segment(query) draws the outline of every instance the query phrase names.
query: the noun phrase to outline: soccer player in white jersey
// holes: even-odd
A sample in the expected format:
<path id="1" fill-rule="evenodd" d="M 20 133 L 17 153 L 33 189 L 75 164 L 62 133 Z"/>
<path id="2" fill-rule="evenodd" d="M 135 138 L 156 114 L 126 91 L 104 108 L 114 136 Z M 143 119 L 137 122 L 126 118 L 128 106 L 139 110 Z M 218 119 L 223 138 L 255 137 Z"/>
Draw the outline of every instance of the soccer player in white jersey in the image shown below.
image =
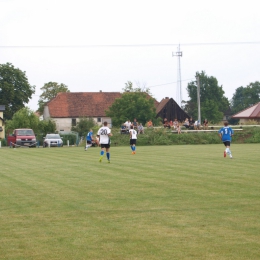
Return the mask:
<path id="1" fill-rule="evenodd" d="M 135 154 L 136 152 L 136 147 L 137 135 L 137 131 L 133 129 L 135 127 L 131 126 L 129 131 L 130 137 L 130 144 L 132 152 L 132 154 Z"/>
<path id="2" fill-rule="evenodd" d="M 99 138 L 99 143 L 101 147 L 100 157 L 99 162 L 102 162 L 103 156 L 105 152 L 105 148 L 106 150 L 106 156 L 109 164 L 110 162 L 110 136 L 112 136 L 111 130 L 107 127 L 107 123 L 105 120 L 104 125 L 104 126 L 99 129 L 97 133 L 97 135 Z"/>
<path id="3" fill-rule="evenodd" d="M 232 160 L 232 154 L 230 148 L 232 137 L 234 133 L 234 132 L 232 128 L 228 126 L 228 121 L 224 122 L 224 127 L 221 128 L 218 132 L 218 134 L 219 136 L 226 148 L 224 151 L 224 156 L 225 158 L 227 153 L 228 154 Z"/>

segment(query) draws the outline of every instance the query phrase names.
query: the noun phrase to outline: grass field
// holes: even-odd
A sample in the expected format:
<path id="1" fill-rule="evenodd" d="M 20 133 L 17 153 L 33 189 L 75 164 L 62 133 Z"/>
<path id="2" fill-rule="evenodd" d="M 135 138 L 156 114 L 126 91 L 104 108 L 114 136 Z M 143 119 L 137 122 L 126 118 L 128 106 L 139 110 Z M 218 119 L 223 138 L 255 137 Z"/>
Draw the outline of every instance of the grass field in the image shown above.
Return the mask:
<path id="1" fill-rule="evenodd" d="M 105 161 L 98 163 L 100 148 L 91 148 L 85 152 L 82 147 L 18 149 L 0 148 L 0 259 L 17 259 L 21 260 L 56 259 L 143 259 L 147 260 L 160 259 L 260 259 L 260 144 L 248 144 L 232 145 L 233 159 L 223 158 L 224 145 L 149 146 L 137 147 L 137 155 L 131 155 L 130 147 L 111 147 L 111 165 Z"/>

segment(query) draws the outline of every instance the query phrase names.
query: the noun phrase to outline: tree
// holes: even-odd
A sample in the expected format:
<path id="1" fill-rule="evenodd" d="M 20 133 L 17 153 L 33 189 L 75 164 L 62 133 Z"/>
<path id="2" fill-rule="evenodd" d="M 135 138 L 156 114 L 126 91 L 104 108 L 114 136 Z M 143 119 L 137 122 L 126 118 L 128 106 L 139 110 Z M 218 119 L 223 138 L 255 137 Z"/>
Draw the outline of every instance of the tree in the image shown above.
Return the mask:
<path id="1" fill-rule="evenodd" d="M 79 136 L 86 136 L 90 129 L 92 129 L 95 125 L 95 120 L 94 122 L 93 118 L 82 118 L 78 121 L 80 122 L 77 122 L 76 126 L 72 127 L 71 130 L 77 132 L 78 132 Z"/>
<path id="2" fill-rule="evenodd" d="M 39 106 L 38 111 L 41 115 L 43 112 L 44 108 L 44 104 L 49 101 L 53 98 L 60 92 L 70 92 L 67 86 L 64 84 L 63 83 L 59 84 L 56 82 L 48 82 L 50 83 L 45 83 L 43 87 L 40 89 L 44 92 L 40 95 L 40 99 L 38 101 L 38 106 Z"/>
<path id="3" fill-rule="evenodd" d="M 54 133 L 56 130 L 56 125 L 54 121 L 50 120 L 44 120 L 40 121 L 38 117 L 36 116 L 34 112 L 27 107 L 25 107 L 16 112 L 13 116 L 12 120 L 7 120 L 6 123 L 6 132 L 10 132 L 15 129 L 20 128 L 28 128 L 33 129 L 36 134 L 46 135 L 48 133 Z"/>
<path id="4" fill-rule="evenodd" d="M 233 96 L 231 101 L 231 105 L 232 113 L 234 114 L 249 107 L 254 104 L 260 101 L 260 83 L 259 81 L 255 81 L 257 82 L 251 83 L 245 87 L 240 86 L 242 87 L 237 88 Z"/>
<path id="5" fill-rule="evenodd" d="M 19 128 L 29 128 L 33 129 L 35 133 L 39 131 L 38 130 L 39 119 L 34 113 L 34 112 L 27 107 L 25 107 L 16 112 L 13 116 L 12 120 L 7 120 L 6 123 L 6 130 L 8 131 L 13 130 Z"/>
<path id="6" fill-rule="evenodd" d="M 115 101 L 106 113 L 107 116 L 112 118 L 112 124 L 115 126 L 119 126 L 123 123 L 128 119 L 132 121 L 135 117 L 138 122 L 144 124 L 151 119 L 155 122 L 157 122 L 156 115 L 156 109 L 154 103 L 154 99 L 149 94 L 149 89 L 142 90 L 141 88 L 133 88 L 133 83 L 128 81 L 123 91 L 126 91 L 122 95 L 122 97 L 115 100 Z"/>
<path id="7" fill-rule="evenodd" d="M 10 62 L 5 64 L 0 64 L 0 104 L 5 106 L 5 111 L 4 115 L 5 119 L 10 120 L 15 113 L 22 108 L 29 102 L 29 100 L 35 92 L 35 86 L 31 86 L 29 83 L 25 73 L 19 69 L 14 67 Z"/>
<path id="8" fill-rule="evenodd" d="M 203 70 L 201 73 L 197 72 L 195 77 L 199 77 L 200 85 L 200 100 L 201 114 L 202 118 L 206 118 L 212 122 L 217 122 L 223 119 L 223 113 L 228 109 L 229 105 L 228 99 L 224 96 L 224 92 L 222 86 L 218 86 L 218 82 L 216 78 L 211 76 L 212 77 L 207 76 Z M 193 116 L 194 118 L 198 118 L 198 113 L 197 90 L 197 81 L 193 81 L 188 84 L 187 89 L 190 100 L 185 102 L 185 110 L 188 114 Z"/>

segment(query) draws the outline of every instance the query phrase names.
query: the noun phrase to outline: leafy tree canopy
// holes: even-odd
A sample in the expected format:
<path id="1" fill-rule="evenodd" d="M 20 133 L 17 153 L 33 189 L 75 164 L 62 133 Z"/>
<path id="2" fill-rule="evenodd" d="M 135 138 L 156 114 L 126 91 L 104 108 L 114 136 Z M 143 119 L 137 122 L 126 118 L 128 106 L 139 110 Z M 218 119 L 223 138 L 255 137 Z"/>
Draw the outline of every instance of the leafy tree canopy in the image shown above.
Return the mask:
<path id="1" fill-rule="evenodd" d="M 79 136 L 86 136 L 90 129 L 91 129 L 96 125 L 94 120 L 92 119 L 94 118 L 81 118 L 77 124 L 70 129 L 73 131 L 78 132 Z"/>
<path id="2" fill-rule="evenodd" d="M 0 104 L 5 106 L 5 111 L 4 115 L 5 119 L 10 120 L 17 111 L 24 107 L 29 101 L 32 96 L 35 92 L 35 86 L 31 86 L 29 83 L 25 73 L 19 69 L 14 67 L 10 62 L 5 64 L 0 64 Z"/>
<path id="3" fill-rule="evenodd" d="M 124 89 L 123 88 L 124 93 L 123 93 L 121 98 L 116 99 L 115 101 L 106 113 L 107 116 L 112 118 L 112 122 L 113 126 L 121 126 L 128 118 L 131 122 L 135 117 L 138 122 L 144 124 L 151 119 L 156 123 L 160 119 L 156 119 L 156 109 L 154 103 L 154 99 L 149 94 L 149 89 L 133 88 L 133 83 L 128 81 Z"/>
<path id="4" fill-rule="evenodd" d="M 255 81 L 257 82 L 251 83 L 245 87 L 240 86 L 242 87 L 237 88 L 233 96 L 231 101 L 231 105 L 232 113 L 234 114 L 239 112 L 242 110 L 243 110 L 260 101 L 260 83 L 259 81 Z"/>
<path id="5" fill-rule="evenodd" d="M 21 128 L 29 128 L 33 129 L 36 134 L 40 134 L 45 135 L 48 133 L 55 133 L 56 129 L 56 125 L 54 121 L 50 120 L 44 120 L 40 121 L 38 117 L 36 116 L 34 112 L 27 107 L 25 107 L 16 112 L 13 116 L 12 120 L 7 120 L 6 123 L 6 131 L 9 132 L 13 131 L 14 129 Z"/>
<path id="6" fill-rule="evenodd" d="M 222 121 L 223 113 L 228 109 L 229 105 L 228 99 L 224 95 L 224 91 L 222 87 L 218 85 L 218 80 L 214 77 L 208 77 L 203 70 L 201 73 L 197 72 L 195 77 L 199 77 L 200 87 L 200 96 L 201 118 L 206 118 L 212 122 L 219 122 L 221 119 Z M 193 81 L 188 84 L 187 89 L 190 100 L 185 103 L 185 111 L 194 118 L 198 118 L 198 112 L 197 89 L 197 81 Z"/>
<path id="7" fill-rule="evenodd" d="M 44 104 L 49 101 L 53 98 L 60 92 L 70 92 L 67 86 L 64 84 L 63 83 L 59 84 L 56 82 L 48 82 L 50 83 L 45 83 L 43 87 L 42 88 L 41 87 L 42 93 L 38 102 L 38 106 L 39 106 L 38 110 L 42 115 L 44 108 Z"/>

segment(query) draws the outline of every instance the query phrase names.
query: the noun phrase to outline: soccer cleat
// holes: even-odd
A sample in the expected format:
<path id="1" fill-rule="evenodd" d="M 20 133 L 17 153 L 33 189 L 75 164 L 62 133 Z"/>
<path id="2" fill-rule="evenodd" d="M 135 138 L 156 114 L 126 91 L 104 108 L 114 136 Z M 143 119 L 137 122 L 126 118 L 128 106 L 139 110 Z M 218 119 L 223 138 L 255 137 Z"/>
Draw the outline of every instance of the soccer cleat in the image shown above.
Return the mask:
<path id="1" fill-rule="evenodd" d="M 102 155 L 99 160 L 100 164 L 102 161 L 102 157 L 103 159 Z"/>
<path id="2" fill-rule="evenodd" d="M 230 153 L 230 159 L 234 158 L 233 157 Z"/>
<path id="3" fill-rule="evenodd" d="M 134 152 L 132 152 L 132 155 L 134 155 Z"/>
<path id="4" fill-rule="evenodd" d="M 110 163 L 110 160 L 108 160 L 108 163 Z"/>
<path id="5" fill-rule="evenodd" d="M 224 151 L 224 157 L 226 157 L 226 151 Z"/>
<path id="6" fill-rule="evenodd" d="M 89 150 L 87 149 L 89 148 L 85 148 L 85 151 Z"/>
<path id="7" fill-rule="evenodd" d="M 135 150 L 133 153 L 134 154 L 136 154 Z"/>

